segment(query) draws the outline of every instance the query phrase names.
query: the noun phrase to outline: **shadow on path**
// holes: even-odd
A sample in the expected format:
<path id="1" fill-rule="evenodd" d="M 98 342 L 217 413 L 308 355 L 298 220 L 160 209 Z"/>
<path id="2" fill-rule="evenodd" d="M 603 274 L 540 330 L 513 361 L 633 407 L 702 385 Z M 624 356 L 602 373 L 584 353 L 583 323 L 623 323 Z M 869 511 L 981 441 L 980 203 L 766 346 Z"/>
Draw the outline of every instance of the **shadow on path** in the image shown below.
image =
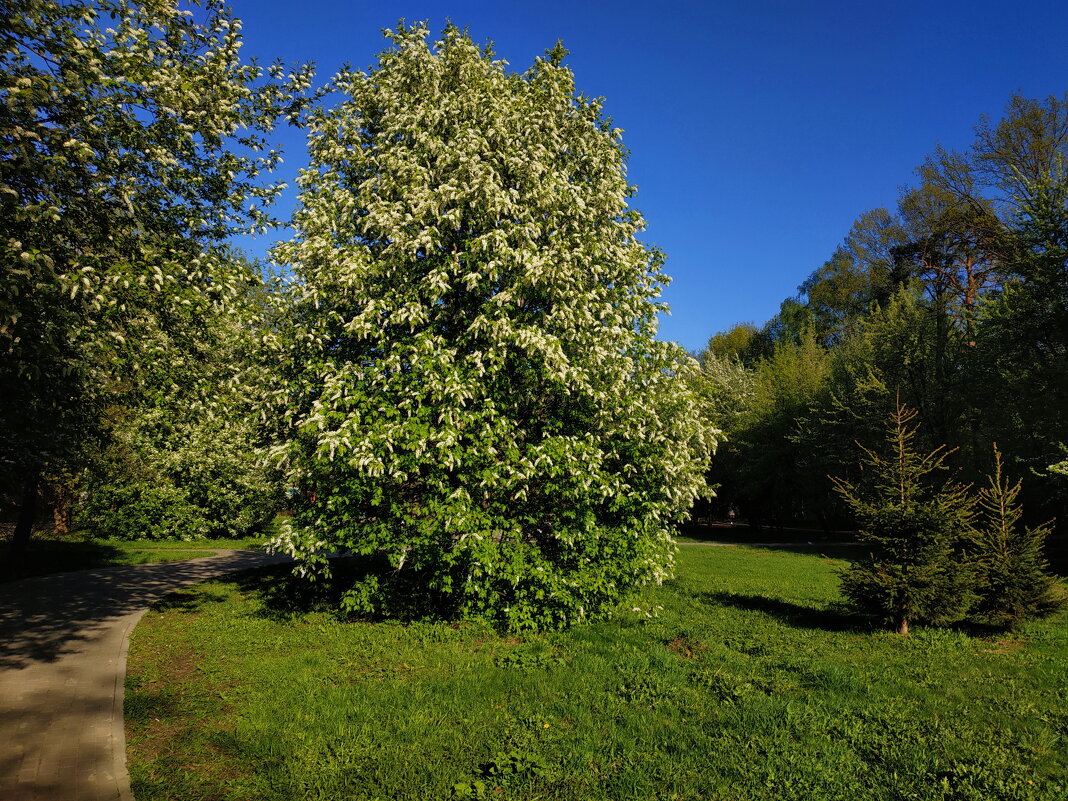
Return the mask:
<path id="1" fill-rule="evenodd" d="M 124 677 L 129 633 L 149 605 L 186 585 L 226 574 L 289 560 L 253 551 L 221 551 L 216 555 L 193 560 L 104 568 L 25 579 L 0 585 L 0 743 L 0 800 L 14 801 L 133 801 L 126 766 L 123 724 Z"/>
<path id="2" fill-rule="evenodd" d="M 163 596 L 183 586 L 227 573 L 284 561 L 287 557 L 271 557 L 255 551 L 228 551 L 219 555 L 187 561 L 104 568 L 25 579 L 0 585 L 0 670 L 21 668 L 33 663 L 54 662 L 62 655 L 76 650 L 79 642 L 89 639 L 119 618 L 145 608 Z"/>
<path id="3" fill-rule="evenodd" d="M 42 539 L 35 535 L 25 553 L 18 554 L 12 553 L 10 541 L 0 541 L 0 583 L 56 573 L 92 569 L 98 569 L 116 564 L 123 554 L 121 549 L 112 544 L 99 541 L 71 541 L 55 539 Z"/>

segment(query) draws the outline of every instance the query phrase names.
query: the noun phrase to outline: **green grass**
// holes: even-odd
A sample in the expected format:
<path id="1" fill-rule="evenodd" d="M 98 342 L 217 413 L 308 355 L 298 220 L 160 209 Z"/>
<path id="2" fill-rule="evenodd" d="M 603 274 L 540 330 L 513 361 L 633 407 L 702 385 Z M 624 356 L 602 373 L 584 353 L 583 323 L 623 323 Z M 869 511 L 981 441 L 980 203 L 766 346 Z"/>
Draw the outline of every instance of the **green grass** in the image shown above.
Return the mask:
<path id="1" fill-rule="evenodd" d="M 849 799 L 1058 799 L 1068 798 L 1068 621 L 1064 616 L 1031 624 L 1016 638 L 984 639 L 956 631 L 919 628 L 907 639 L 873 629 L 837 608 L 836 561 L 812 554 L 684 545 L 678 580 L 643 594 L 641 607 L 663 607 L 655 619 L 633 612 L 564 633 L 510 639 L 477 624 L 372 622 L 342 623 L 325 612 L 292 613 L 275 602 L 285 579 L 277 569 L 201 585 L 173 596 L 144 618 L 132 637 L 126 699 L 127 732 L 134 793 L 139 800 L 193 799 L 722 799 Z"/>
<path id="2" fill-rule="evenodd" d="M 18 560 L 11 556 L 8 542 L 0 540 L 0 582 L 67 571 L 121 565 L 131 565 L 174 561 L 211 555 L 211 550 L 235 548 L 256 548 L 262 545 L 263 537 L 240 540 L 150 540 L 130 541 L 91 539 L 75 534 L 63 537 L 35 535 L 26 553 Z"/>
<path id="3" fill-rule="evenodd" d="M 795 543 L 799 544 L 827 542 L 844 542 L 856 540 L 856 530 L 838 530 L 826 531 L 820 528 L 765 525 L 759 528 L 753 527 L 747 522 L 740 521 L 733 525 L 717 522 L 711 525 L 702 525 L 690 522 L 680 525 L 678 531 L 681 541 L 712 542 L 758 543 Z"/>

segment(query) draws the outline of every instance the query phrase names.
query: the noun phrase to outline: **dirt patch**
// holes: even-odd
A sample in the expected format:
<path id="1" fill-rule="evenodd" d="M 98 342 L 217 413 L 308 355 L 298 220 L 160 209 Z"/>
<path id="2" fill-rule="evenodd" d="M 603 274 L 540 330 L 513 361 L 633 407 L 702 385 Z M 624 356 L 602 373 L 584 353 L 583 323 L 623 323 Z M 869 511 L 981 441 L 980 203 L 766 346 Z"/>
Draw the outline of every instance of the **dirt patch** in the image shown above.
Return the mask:
<path id="1" fill-rule="evenodd" d="M 694 659 L 707 649 L 707 645 L 697 640 L 681 634 L 667 644 L 667 648 L 681 658 L 686 659 Z"/>
<path id="2" fill-rule="evenodd" d="M 1010 637 L 1006 638 L 987 640 L 985 642 L 986 647 L 982 648 L 982 652 L 986 653 L 1009 654 L 1014 654 L 1020 651 L 1024 646 L 1025 642 L 1023 638 L 1019 637 Z"/>
<path id="3" fill-rule="evenodd" d="M 228 743 L 232 742 L 235 729 L 232 704 L 224 700 L 220 691 L 227 689 L 203 671 L 204 656 L 187 642 L 174 643 L 172 625 L 165 619 L 175 612 L 148 613 L 138 626 L 139 652 L 128 676 L 125 704 L 125 725 L 129 759 L 140 768 L 143 781 L 153 784 L 158 776 L 173 776 L 177 761 L 182 760 L 178 773 L 186 775 L 190 786 L 174 789 L 176 799 L 195 785 L 216 786 L 249 775 L 247 769 L 230 758 Z M 190 748 L 190 741 L 196 742 L 196 748 Z"/>

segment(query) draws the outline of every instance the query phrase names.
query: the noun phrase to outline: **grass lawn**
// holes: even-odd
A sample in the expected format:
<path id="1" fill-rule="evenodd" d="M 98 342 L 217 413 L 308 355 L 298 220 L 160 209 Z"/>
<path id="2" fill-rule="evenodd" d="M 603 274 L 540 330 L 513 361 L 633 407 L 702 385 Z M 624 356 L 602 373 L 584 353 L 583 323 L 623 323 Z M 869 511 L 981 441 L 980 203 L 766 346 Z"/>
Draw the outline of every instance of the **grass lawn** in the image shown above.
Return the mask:
<path id="1" fill-rule="evenodd" d="M 679 528 L 680 541 L 755 543 L 811 543 L 856 541 L 856 531 L 826 531 L 815 528 L 780 527 L 765 525 L 759 528 L 752 526 L 747 522 L 740 521 L 734 524 L 719 522 L 708 524 L 684 523 Z"/>
<path id="2" fill-rule="evenodd" d="M 132 636 L 127 680 L 126 723 L 134 795 L 141 801 L 156 799 L 576 799 L 798 799 L 976 799 L 1057 799 L 1068 798 L 1068 616 L 1030 624 L 1020 637 L 989 639 L 917 626 L 909 639 L 874 630 L 837 609 L 836 561 L 809 553 L 684 545 L 678 580 L 644 593 L 641 605 L 664 607 L 654 619 L 633 613 L 559 634 L 510 638 L 476 624 L 339 622 L 326 612 L 288 613 L 272 600 L 284 580 L 277 569 L 199 585 L 169 598 L 144 618 Z"/>
<path id="3" fill-rule="evenodd" d="M 234 548 L 253 548 L 262 545 L 263 538 L 240 540 L 150 540 L 130 541 L 89 539 L 75 533 L 66 537 L 44 536 L 36 535 L 31 539 L 29 549 L 21 559 L 15 560 L 10 555 L 8 542 L 0 540 L 0 582 L 46 574 L 119 565 L 133 565 L 181 560 L 211 555 L 212 550 Z"/>

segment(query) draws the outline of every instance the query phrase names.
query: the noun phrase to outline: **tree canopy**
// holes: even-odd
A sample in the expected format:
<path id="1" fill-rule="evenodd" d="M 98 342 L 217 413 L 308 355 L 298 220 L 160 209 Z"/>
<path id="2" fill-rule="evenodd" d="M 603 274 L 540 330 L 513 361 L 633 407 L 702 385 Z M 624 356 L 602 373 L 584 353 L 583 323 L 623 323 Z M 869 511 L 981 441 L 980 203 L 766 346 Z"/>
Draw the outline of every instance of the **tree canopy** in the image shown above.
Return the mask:
<path id="1" fill-rule="evenodd" d="M 992 471 L 996 477 L 982 498 L 1010 498 L 1015 512 L 967 547 L 960 523 L 955 534 L 933 528 L 921 537 L 943 554 L 931 562 L 930 579 L 939 581 L 950 552 L 959 560 L 971 546 L 988 552 L 966 584 L 982 601 L 967 614 L 1013 626 L 1039 609 L 1046 588 L 1041 553 L 1047 532 L 1054 552 L 1063 540 L 1068 509 L 1068 485 L 1063 479 L 1068 399 L 1068 302 L 1068 96 L 1034 99 L 1012 96 L 1001 120 L 980 119 L 971 148 L 957 152 L 939 148 L 916 169 L 917 184 L 904 187 L 895 210 L 879 209 L 862 214 L 827 262 L 815 270 L 759 331 L 746 337 L 738 364 L 749 376 L 723 369 L 717 352 L 740 337 L 741 326 L 713 336 L 703 358 L 710 397 L 719 399 L 729 387 L 756 387 L 742 414 L 712 416 L 724 425 L 729 445 L 709 477 L 723 487 L 723 503 L 739 503 L 743 514 L 759 525 L 772 507 L 778 520 L 834 528 L 874 524 L 870 497 L 828 494 L 831 474 L 852 489 L 889 463 L 857 459 L 854 442 L 875 443 L 888 416 L 901 416 L 900 402 L 914 411 L 917 429 L 908 428 L 913 453 L 938 451 L 963 483 L 981 484 Z M 887 590 L 892 576 L 873 563 L 861 582 L 845 586 L 858 602 Z M 972 503 L 964 498 L 935 503 L 934 495 L 922 504 L 924 514 L 946 515 L 953 503 Z M 792 392 L 769 394 L 765 389 L 784 383 Z M 1019 486 L 1004 481 L 1002 469 L 1021 478 Z M 941 615 L 963 613 L 939 602 Z M 997 558 L 993 542 L 1008 543 Z M 1003 448 L 991 459 L 993 441 Z"/>

